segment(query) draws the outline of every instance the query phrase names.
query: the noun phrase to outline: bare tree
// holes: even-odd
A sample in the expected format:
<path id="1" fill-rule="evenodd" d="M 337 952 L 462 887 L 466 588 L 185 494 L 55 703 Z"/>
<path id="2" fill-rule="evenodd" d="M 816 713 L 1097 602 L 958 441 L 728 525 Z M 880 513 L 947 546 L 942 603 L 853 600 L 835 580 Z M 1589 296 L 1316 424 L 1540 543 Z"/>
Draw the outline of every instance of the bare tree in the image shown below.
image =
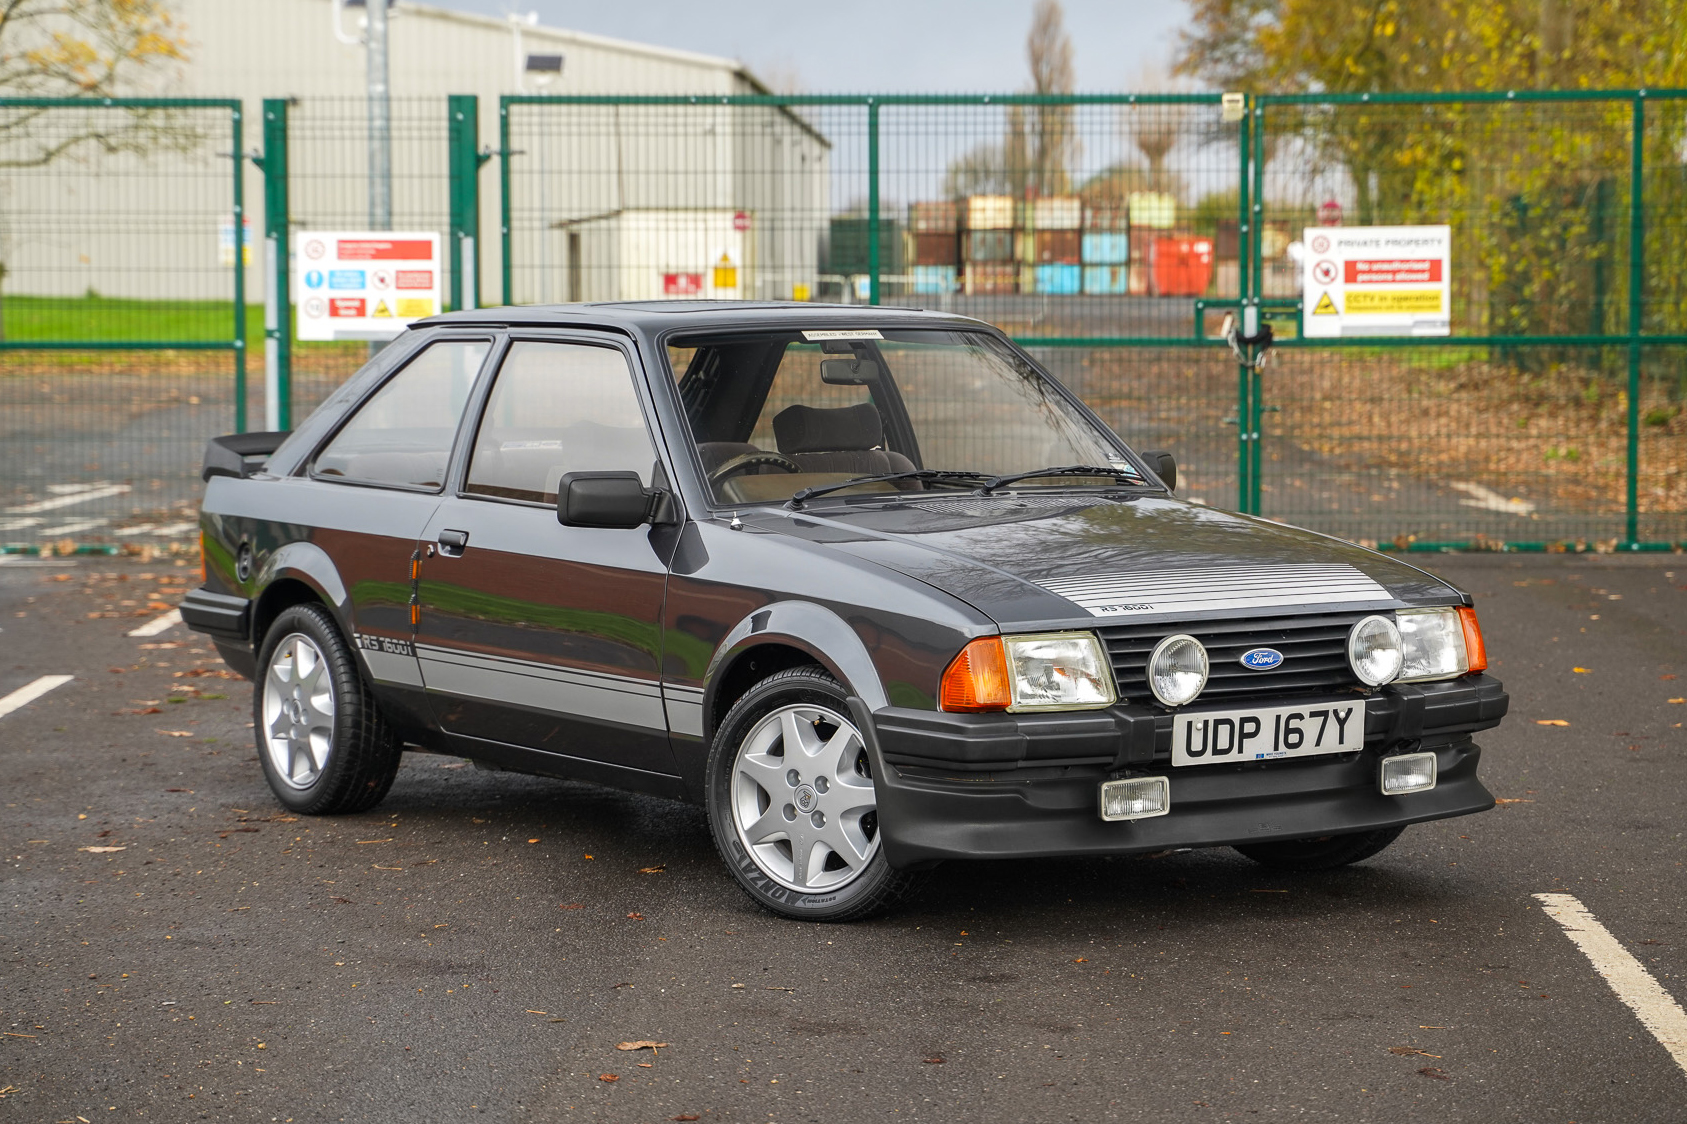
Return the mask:
<path id="1" fill-rule="evenodd" d="M 186 58 L 185 40 L 165 0 L 0 0 L 0 98 L 88 98 L 88 108 L 65 109 L 34 106 L 0 108 L 0 169 L 34 169 L 86 153 L 145 153 L 163 148 L 188 149 L 200 142 L 197 131 L 168 110 L 104 108 L 92 100 L 133 92 L 135 84 Z M 8 246 L 0 245 L 0 286 L 7 275 Z M 3 309 L 0 305 L 0 339 L 4 338 Z"/>
<path id="2" fill-rule="evenodd" d="M 1043 195 L 1066 195 L 1071 189 L 1069 167 L 1076 154 L 1077 142 L 1071 105 L 1038 104 L 1032 117 L 1032 128 L 1027 144 L 1032 181 L 1027 187 Z M 1059 0 L 1038 0 L 1033 12 L 1032 23 L 1027 39 L 1027 53 L 1034 92 L 1040 95 L 1056 95 L 1073 93 L 1072 43 L 1064 27 L 1063 10 Z"/>
<path id="3" fill-rule="evenodd" d="M 1192 114 L 1189 106 L 1178 104 L 1139 104 L 1121 107 L 1120 128 L 1125 137 L 1141 154 L 1148 166 L 1147 190 L 1178 195 L 1183 178 L 1167 171 L 1168 157 L 1176 146 L 1191 139 Z M 1176 85 L 1163 69 L 1149 65 L 1140 71 L 1133 88 L 1142 93 L 1176 92 Z"/>

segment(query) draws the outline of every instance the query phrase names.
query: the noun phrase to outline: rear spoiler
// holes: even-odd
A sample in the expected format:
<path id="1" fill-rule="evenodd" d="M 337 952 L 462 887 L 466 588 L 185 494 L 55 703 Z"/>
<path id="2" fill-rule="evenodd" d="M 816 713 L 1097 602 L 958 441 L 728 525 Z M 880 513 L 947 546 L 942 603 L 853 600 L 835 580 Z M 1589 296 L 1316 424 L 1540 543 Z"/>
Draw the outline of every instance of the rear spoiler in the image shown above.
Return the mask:
<path id="1" fill-rule="evenodd" d="M 248 458 L 266 458 L 275 452 L 290 434 L 289 430 L 231 434 L 210 439 L 206 446 L 201 475 L 206 482 L 214 476 L 245 478 L 262 465 L 262 461 L 254 463 Z"/>

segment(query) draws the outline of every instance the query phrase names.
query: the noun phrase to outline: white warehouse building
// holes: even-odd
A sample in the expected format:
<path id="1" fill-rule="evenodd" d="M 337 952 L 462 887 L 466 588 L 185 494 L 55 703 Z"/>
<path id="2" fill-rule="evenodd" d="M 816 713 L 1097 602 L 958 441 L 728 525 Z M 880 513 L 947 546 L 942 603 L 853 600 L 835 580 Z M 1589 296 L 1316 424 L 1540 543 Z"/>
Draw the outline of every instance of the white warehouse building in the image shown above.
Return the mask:
<path id="1" fill-rule="evenodd" d="M 390 11 L 391 229 L 445 231 L 449 214 L 446 95 L 476 95 L 483 155 L 476 260 L 481 304 L 676 297 L 802 298 L 813 292 L 830 211 L 830 144 L 803 116 L 780 108 L 721 107 L 714 97 L 768 92 L 746 68 L 732 60 L 394 0 Z M 231 203 L 185 202 L 187 171 L 203 200 L 227 199 L 227 118 L 194 114 L 215 129 L 175 151 L 83 157 L 75 166 L 0 170 L 6 294 L 226 301 L 233 269 Z M 263 144 L 263 99 L 290 98 L 290 212 L 294 229 L 370 229 L 365 49 L 356 42 L 365 9 L 336 0 L 172 0 L 170 7 L 186 43 L 187 60 L 129 94 L 239 99 L 248 154 Z M 514 105 L 509 119 L 509 153 L 499 153 L 501 94 L 581 95 L 699 95 L 695 105 Z M 244 179 L 248 239 L 247 300 L 257 304 L 265 291 L 263 173 L 248 159 Z M 501 159 L 510 161 L 510 264 L 502 261 Z"/>

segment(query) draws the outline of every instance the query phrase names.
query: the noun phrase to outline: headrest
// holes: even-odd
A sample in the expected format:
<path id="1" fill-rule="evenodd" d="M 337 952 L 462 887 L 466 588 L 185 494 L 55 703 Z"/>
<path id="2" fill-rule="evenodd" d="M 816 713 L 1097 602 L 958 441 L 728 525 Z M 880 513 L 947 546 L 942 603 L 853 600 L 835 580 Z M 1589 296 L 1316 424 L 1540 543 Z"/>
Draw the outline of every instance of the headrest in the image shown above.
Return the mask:
<path id="1" fill-rule="evenodd" d="M 875 406 L 870 403 L 862 403 L 854 406 L 828 409 L 795 404 L 776 415 L 772 422 L 779 452 L 789 454 L 872 449 L 881 445 L 883 440 L 882 420 Z"/>

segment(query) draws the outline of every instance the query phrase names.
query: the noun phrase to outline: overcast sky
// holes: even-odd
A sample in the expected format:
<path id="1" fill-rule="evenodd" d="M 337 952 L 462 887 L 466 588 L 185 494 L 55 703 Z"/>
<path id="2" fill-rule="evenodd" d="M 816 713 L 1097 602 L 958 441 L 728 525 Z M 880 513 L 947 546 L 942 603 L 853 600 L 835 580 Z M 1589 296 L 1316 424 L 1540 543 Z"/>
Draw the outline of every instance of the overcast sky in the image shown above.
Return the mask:
<path id="1" fill-rule="evenodd" d="M 740 59 L 760 76 L 782 87 L 792 78 L 806 92 L 989 92 L 1020 89 L 1029 83 L 1024 47 L 1033 0 L 850 0 L 844 3 L 792 3 L 787 0 L 516 0 L 425 0 L 430 4 L 493 15 L 537 10 L 542 24 Z M 1169 68 L 1177 29 L 1187 16 L 1179 0 L 1065 0 L 1066 24 L 1073 41 L 1077 89 L 1081 92 L 1138 88 L 1144 67 Z"/>

